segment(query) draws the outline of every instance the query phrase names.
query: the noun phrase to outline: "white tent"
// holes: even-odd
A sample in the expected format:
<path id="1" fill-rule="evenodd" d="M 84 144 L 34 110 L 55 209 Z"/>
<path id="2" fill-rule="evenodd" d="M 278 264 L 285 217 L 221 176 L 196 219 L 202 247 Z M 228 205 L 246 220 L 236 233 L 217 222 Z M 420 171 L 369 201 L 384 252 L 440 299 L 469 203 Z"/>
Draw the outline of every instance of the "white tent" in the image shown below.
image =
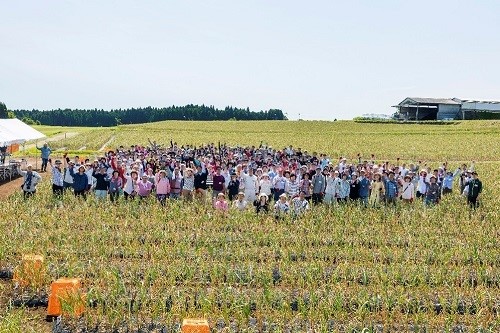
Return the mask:
<path id="1" fill-rule="evenodd" d="M 2 147 L 18 143 L 23 143 L 26 141 L 40 139 L 46 136 L 18 119 L 0 119 L 0 147 Z"/>

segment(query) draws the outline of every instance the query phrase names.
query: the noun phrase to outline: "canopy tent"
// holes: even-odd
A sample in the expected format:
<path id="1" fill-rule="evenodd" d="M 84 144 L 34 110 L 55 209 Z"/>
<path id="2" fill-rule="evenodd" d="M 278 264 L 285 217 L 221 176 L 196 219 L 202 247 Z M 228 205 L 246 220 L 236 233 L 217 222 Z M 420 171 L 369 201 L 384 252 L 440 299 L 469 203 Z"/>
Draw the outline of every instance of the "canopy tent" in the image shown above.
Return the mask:
<path id="1" fill-rule="evenodd" d="M 44 134 L 34 129 L 20 120 L 18 119 L 0 119 L 0 147 L 4 147 L 10 145 L 18 143 L 23 143 L 26 141 L 39 139 L 45 137 Z"/>

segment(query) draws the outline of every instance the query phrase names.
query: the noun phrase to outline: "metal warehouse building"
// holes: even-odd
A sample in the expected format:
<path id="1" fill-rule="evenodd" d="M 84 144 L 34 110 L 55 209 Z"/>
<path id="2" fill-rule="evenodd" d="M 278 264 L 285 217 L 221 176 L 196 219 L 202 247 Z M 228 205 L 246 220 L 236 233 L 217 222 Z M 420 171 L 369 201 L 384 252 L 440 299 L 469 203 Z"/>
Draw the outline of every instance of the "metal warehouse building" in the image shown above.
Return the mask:
<path id="1" fill-rule="evenodd" d="M 408 97 L 395 106 L 398 110 L 399 117 L 405 120 L 427 120 L 468 119 L 473 119 L 477 118 L 477 114 L 483 112 L 494 113 L 498 112 L 500 118 L 500 102 L 496 101 L 483 101 L 464 99 L 452 98 L 448 99 L 444 98 L 420 98 Z"/>

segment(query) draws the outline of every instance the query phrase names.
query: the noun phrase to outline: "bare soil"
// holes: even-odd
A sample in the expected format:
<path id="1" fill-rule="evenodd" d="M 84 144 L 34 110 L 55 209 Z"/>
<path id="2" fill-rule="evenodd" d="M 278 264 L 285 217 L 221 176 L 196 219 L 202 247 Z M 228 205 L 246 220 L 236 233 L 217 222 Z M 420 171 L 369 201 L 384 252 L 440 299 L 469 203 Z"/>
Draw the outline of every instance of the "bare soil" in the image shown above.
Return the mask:
<path id="1" fill-rule="evenodd" d="M 14 178 L 10 181 L 2 182 L 0 184 L 0 201 L 6 200 L 9 196 L 13 194 L 17 191 L 21 191 L 21 186 L 23 183 L 23 178 L 19 176 L 20 177 Z M 47 172 L 40 172 L 41 163 L 41 159 L 39 157 L 37 162 L 34 158 L 27 158 L 26 164 L 32 164 L 35 171 L 39 172 L 41 176 L 45 179 L 51 176 L 46 176 L 51 174 L 50 168 L 47 168 Z M 25 169 L 25 165 L 23 162 L 22 168 Z M 38 169 L 35 169 L 35 165 L 38 165 Z"/>

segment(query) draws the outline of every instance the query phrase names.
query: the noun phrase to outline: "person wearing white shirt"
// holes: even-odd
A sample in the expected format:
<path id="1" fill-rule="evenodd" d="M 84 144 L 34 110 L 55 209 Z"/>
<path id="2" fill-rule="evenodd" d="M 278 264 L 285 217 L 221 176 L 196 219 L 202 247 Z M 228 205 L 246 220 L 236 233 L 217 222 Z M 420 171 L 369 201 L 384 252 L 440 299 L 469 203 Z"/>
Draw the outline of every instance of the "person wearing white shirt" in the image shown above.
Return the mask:
<path id="1" fill-rule="evenodd" d="M 239 192 L 236 200 L 234 201 L 233 206 L 233 207 L 239 211 L 243 211 L 247 209 L 248 205 L 248 201 L 245 200 L 245 193 L 243 192 Z"/>
<path id="2" fill-rule="evenodd" d="M 256 200 L 256 198 L 258 187 L 257 177 L 253 174 L 253 169 L 249 167 L 248 171 L 248 175 L 247 173 L 243 173 L 242 178 L 244 185 L 245 200 L 249 202 L 252 202 Z"/>
<path id="3" fill-rule="evenodd" d="M 409 203 L 413 202 L 414 196 L 414 192 L 415 188 L 413 183 L 411 181 L 411 176 L 409 175 L 405 175 L 404 177 L 404 181 L 402 185 L 401 196 L 402 199 L 404 203 Z"/>
<path id="4" fill-rule="evenodd" d="M 271 189 L 272 185 L 268 175 L 267 173 L 263 173 L 260 180 L 259 181 L 259 186 L 260 190 L 259 191 L 260 193 L 264 193 L 269 196 L 271 195 Z"/>
<path id="5" fill-rule="evenodd" d="M 336 175 L 338 175 L 338 171 L 330 170 L 330 172 L 326 179 L 325 197 L 324 199 L 325 203 L 330 204 L 333 202 L 335 202 L 334 197 L 335 199 L 335 183 Z"/>
<path id="6" fill-rule="evenodd" d="M 428 182 L 427 173 L 426 171 L 422 171 L 420 174 L 419 179 L 417 185 L 417 191 L 416 196 L 417 198 L 421 198 L 423 199 L 427 190 L 427 186 Z"/>

